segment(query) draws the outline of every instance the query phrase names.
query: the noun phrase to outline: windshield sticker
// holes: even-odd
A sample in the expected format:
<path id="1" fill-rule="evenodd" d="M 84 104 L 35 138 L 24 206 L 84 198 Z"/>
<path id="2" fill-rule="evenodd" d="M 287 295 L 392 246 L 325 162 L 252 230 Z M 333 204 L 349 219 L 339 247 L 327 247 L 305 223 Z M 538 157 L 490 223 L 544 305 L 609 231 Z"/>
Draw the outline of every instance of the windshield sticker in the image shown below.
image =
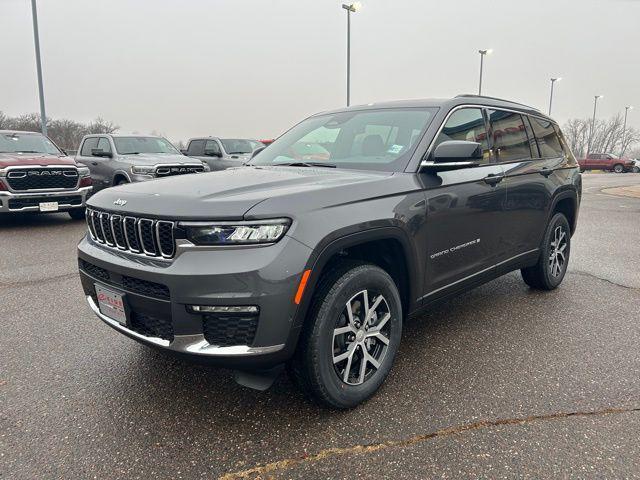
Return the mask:
<path id="1" fill-rule="evenodd" d="M 388 153 L 393 154 L 397 154 L 401 152 L 405 146 L 401 145 L 394 144 L 388 149 Z"/>

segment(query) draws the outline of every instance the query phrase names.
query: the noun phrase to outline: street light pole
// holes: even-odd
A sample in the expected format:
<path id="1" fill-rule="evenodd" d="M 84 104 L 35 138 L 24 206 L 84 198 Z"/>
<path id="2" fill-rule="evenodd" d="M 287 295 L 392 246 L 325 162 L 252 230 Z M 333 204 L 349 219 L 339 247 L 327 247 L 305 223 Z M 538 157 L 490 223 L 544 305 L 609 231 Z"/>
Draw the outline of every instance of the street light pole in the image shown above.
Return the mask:
<path id="1" fill-rule="evenodd" d="M 349 106 L 350 104 L 350 16 L 352 12 L 355 13 L 360 6 L 359 2 L 349 4 L 342 4 L 342 8 L 346 10 L 347 14 L 347 70 L 346 101 L 346 105 Z"/>
<path id="2" fill-rule="evenodd" d="M 634 108 L 633 106 L 629 105 L 630 106 L 625 106 L 625 112 L 623 128 L 622 139 L 622 150 L 620 156 L 622 158 L 624 154 L 626 149 L 625 143 L 624 143 L 626 139 L 626 132 L 627 120 L 628 112 Z"/>
<path id="3" fill-rule="evenodd" d="M 480 54 L 480 67 L 479 84 L 478 95 L 482 95 L 483 70 L 484 57 L 491 54 L 493 50 L 491 49 L 482 49 L 478 51 Z"/>
<path id="4" fill-rule="evenodd" d="M 553 98 L 554 90 L 554 85 L 556 81 L 561 81 L 563 77 L 559 77 L 555 78 L 551 78 L 551 84 L 550 97 L 548 115 L 551 115 Z"/>
<path id="5" fill-rule="evenodd" d="M 32 8 L 33 27 L 34 35 L 35 51 L 39 93 L 40 110 L 41 128 L 43 135 L 47 136 L 45 105 L 43 84 L 40 49 L 39 35 L 37 13 L 36 0 L 31 0 Z"/>
<path id="6" fill-rule="evenodd" d="M 593 117 L 592 119 L 590 132 L 588 145 L 587 152 L 587 156 L 591 153 L 591 149 L 594 131 L 595 125 L 596 116 L 597 104 L 598 100 L 605 97 L 602 95 L 598 95 L 594 96 L 594 104 Z"/>

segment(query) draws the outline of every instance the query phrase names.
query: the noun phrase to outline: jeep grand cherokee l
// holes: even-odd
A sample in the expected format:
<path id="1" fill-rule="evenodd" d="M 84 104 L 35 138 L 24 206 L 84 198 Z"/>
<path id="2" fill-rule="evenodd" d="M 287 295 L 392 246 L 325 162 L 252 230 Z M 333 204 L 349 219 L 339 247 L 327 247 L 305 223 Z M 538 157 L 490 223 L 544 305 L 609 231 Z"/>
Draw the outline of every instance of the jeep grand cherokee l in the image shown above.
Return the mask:
<path id="1" fill-rule="evenodd" d="M 351 408 L 374 394 L 389 373 L 400 342 L 403 322 L 436 302 L 518 269 L 530 288 L 554 290 L 565 276 L 579 207 L 582 176 L 557 124 L 537 109 L 488 97 L 461 96 L 446 100 L 405 101 L 353 107 L 315 115 L 298 124 L 255 157 L 248 166 L 190 178 L 179 177 L 103 191 L 89 200 L 88 234 L 79 245 L 79 263 L 82 285 L 91 309 L 110 327 L 144 344 L 245 372 L 238 375 L 239 382 L 264 388 L 276 366 L 286 363 L 297 384 L 311 396 L 331 408 Z M 291 158 L 291 146 L 301 142 L 321 143 L 330 155 L 321 161 L 305 162 Z"/>
<path id="2" fill-rule="evenodd" d="M 89 167 L 96 191 L 109 187 L 128 183 L 137 182 L 177 175 L 210 171 L 204 162 L 184 156 L 165 138 L 153 136 L 102 134 L 84 136 L 81 142 L 76 159 Z"/>
<path id="3" fill-rule="evenodd" d="M 74 219 L 84 219 L 84 207 L 86 198 L 92 188 L 92 184 L 88 169 L 77 164 L 49 139 L 40 133 L 19 131 L 0 130 L 0 212 L 51 212 L 66 211 Z"/>

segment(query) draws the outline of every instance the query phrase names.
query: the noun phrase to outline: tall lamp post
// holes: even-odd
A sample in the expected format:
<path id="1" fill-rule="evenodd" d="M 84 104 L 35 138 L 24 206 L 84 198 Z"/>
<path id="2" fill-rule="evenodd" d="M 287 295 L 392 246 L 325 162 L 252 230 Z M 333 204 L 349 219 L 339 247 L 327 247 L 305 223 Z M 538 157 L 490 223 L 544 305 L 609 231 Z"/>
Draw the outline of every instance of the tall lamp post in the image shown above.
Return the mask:
<path id="1" fill-rule="evenodd" d="M 628 112 L 634 108 L 633 106 L 629 105 L 630 106 L 625 106 L 625 111 L 623 128 L 622 139 L 622 150 L 620 156 L 622 158 L 624 154 L 626 149 L 625 143 L 624 143 L 626 139 L 626 132 L 627 120 Z"/>
<path id="2" fill-rule="evenodd" d="M 40 112 L 41 122 L 41 128 L 43 135 L 47 136 L 45 105 L 43 84 L 41 63 L 40 48 L 38 24 L 37 13 L 36 0 L 31 0 L 32 10 L 33 26 L 36 62 L 39 91 Z"/>
<path id="3" fill-rule="evenodd" d="M 480 67 L 479 84 L 478 95 L 482 95 L 483 70 L 484 58 L 486 55 L 490 55 L 493 51 L 492 49 L 482 49 L 478 51 L 480 55 Z"/>
<path id="4" fill-rule="evenodd" d="M 350 104 L 350 19 L 351 13 L 355 13 L 361 6 L 360 2 L 356 2 L 351 4 L 342 4 L 342 8 L 346 10 L 347 14 L 347 71 L 346 100 L 346 105 L 349 106 Z"/>
<path id="5" fill-rule="evenodd" d="M 602 95 L 595 95 L 594 98 L 594 105 L 593 116 L 591 124 L 589 139 L 587 151 L 587 156 L 590 152 L 591 154 L 591 149 L 594 131 L 595 125 L 597 106 L 598 100 L 605 97 Z"/>
<path id="6" fill-rule="evenodd" d="M 555 82 L 563 80 L 562 79 L 562 77 L 555 77 L 557 78 L 552 78 L 550 79 L 551 83 L 550 96 L 549 107 L 548 114 L 551 115 L 552 110 L 552 106 L 554 90 L 554 86 Z"/>

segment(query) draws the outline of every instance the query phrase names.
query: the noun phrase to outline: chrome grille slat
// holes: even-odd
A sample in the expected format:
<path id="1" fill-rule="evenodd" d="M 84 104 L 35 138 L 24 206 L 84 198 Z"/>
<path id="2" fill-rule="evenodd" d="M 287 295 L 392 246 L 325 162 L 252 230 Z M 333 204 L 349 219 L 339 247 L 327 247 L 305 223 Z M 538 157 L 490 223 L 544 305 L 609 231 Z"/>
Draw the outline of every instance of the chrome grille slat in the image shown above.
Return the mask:
<path id="1" fill-rule="evenodd" d="M 99 243 L 118 250 L 151 257 L 169 259 L 175 255 L 175 223 L 167 220 L 157 220 L 127 216 L 87 208 L 87 219 L 89 236 Z"/>

